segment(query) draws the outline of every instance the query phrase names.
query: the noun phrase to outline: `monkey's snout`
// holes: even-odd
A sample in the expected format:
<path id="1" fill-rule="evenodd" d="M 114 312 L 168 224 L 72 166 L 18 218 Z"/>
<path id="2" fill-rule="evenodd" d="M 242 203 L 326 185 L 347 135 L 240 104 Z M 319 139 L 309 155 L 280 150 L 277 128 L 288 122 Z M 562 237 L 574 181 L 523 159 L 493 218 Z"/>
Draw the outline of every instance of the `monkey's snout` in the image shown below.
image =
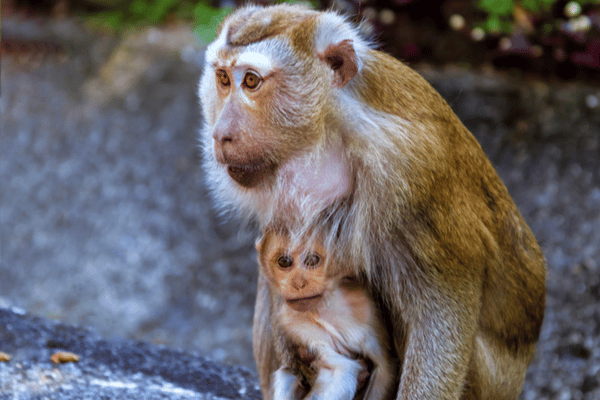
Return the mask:
<path id="1" fill-rule="evenodd" d="M 214 150 L 216 159 L 219 163 L 229 165 L 244 165 L 248 163 L 243 155 L 243 148 L 234 137 L 228 137 L 221 140 L 215 139 L 214 146 Z"/>
<path id="2" fill-rule="evenodd" d="M 215 130 L 213 133 L 213 138 L 216 142 L 221 144 L 226 143 L 231 143 L 235 142 L 237 136 L 229 131 L 223 131 Z"/>
<path id="3" fill-rule="evenodd" d="M 305 312 L 315 308 L 319 303 L 323 295 L 319 294 L 314 296 L 304 298 L 296 299 L 286 299 L 286 303 L 292 308 L 297 311 L 301 312 Z"/>
<path id="4" fill-rule="evenodd" d="M 247 188 L 253 187 L 263 180 L 268 175 L 272 172 L 272 167 L 266 164 L 250 164 L 246 165 L 228 165 L 227 171 L 230 177 L 239 184 Z"/>

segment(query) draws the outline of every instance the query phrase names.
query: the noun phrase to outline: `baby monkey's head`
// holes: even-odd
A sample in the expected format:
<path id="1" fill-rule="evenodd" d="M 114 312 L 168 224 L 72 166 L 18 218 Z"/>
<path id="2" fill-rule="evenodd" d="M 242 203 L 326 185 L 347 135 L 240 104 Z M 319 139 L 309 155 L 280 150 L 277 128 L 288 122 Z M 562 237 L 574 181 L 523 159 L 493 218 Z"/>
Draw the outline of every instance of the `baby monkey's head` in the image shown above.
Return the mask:
<path id="1" fill-rule="evenodd" d="M 336 278 L 330 274 L 334 271 L 329 268 L 327 256 L 323 245 L 318 239 L 297 243 L 292 243 L 287 234 L 273 231 L 265 231 L 262 236 L 257 242 L 256 246 L 259 254 L 260 267 L 267 278 L 272 288 L 277 291 L 289 306 L 298 311 L 308 311 L 314 309 L 322 299 L 325 293 L 335 282 Z"/>

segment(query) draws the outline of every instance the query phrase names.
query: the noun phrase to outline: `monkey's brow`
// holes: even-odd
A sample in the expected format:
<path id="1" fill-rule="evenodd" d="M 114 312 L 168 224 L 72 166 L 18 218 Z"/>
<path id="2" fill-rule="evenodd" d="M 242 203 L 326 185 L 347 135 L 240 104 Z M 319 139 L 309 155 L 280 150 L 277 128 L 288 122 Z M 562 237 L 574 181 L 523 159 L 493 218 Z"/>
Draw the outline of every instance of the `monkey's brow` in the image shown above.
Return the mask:
<path id="1" fill-rule="evenodd" d="M 263 57 L 252 58 L 254 57 L 238 57 L 230 61 L 229 63 L 225 62 L 220 62 L 216 61 L 211 64 L 214 69 L 229 68 L 234 69 L 251 69 L 256 72 L 264 79 L 273 75 L 276 69 L 266 57 L 259 55 Z M 264 59 L 260 58 L 264 57 Z"/>
<path id="2" fill-rule="evenodd" d="M 237 57 L 235 58 L 229 58 L 225 59 L 215 60 L 211 62 L 212 67 L 217 68 L 232 67 L 236 66 L 237 62 Z"/>
<path id="3" fill-rule="evenodd" d="M 254 67 L 264 72 L 272 70 L 273 66 L 270 58 L 263 54 L 256 52 L 250 51 L 241 53 L 237 58 L 237 62 L 240 64 L 243 64 Z"/>

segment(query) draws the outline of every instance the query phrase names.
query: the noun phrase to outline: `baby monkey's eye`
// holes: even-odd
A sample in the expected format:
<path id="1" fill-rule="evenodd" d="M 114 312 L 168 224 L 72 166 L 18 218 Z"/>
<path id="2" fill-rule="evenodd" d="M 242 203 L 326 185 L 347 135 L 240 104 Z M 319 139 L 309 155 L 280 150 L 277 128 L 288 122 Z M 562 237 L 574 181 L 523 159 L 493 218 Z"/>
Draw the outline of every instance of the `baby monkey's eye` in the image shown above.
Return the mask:
<path id="1" fill-rule="evenodd" d="M 244 84 L 247 88 L 252 89 L 253 89 L 257 88 L 261 81 L 261 77 L 256 74 L 250 71 L 245 74 L 244 79 Z"/>
<path id="2" fill-rule="evenodd" d="M 230 80 L 227 74 L 224 70 L 217 70 L 216 74 L 219 82 L 222 86 L 229 86 L 230 84 Z"/>
<path id="3" fill-rule="evenodd" d="M 279 266 L 280 267 L 284 269 L 291 268 L 289 267 L 293 266 L 293 259 L 290 257 L 286 255 L 282 256 L 280 256 L 277 261 L 277 262 Z"/>
<path id="4" fill-rule="evenodd" d="M 310 266 L 315 266 L 319 264 L 321 260 L 321 257 L 317 254 L 310 254 L 305 258 L 304 263 L 305 265 Z"/>

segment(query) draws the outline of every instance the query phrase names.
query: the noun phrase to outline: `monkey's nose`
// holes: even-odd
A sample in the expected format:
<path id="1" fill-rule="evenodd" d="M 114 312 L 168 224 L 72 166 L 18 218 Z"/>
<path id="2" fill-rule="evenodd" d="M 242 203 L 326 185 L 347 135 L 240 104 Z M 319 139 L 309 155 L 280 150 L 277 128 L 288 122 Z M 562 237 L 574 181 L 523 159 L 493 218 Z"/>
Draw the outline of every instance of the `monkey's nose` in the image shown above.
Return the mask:
<path id="1" fill-rule="evenodd" d="M 305 278 L 301 277 L 295 277 L 292 281 L 292 286 L 297 290 L 303 289 L 307 284 L 308 282 Z"/>
<path id="2" fill-rule="evenodd" d="M 235 136 L 230 132 L 229 131 L 225 131 L 215 130 L 213 133 L 213 137 L 216 142 L 223 143 L 232 142 L 235 140 Z"/>

